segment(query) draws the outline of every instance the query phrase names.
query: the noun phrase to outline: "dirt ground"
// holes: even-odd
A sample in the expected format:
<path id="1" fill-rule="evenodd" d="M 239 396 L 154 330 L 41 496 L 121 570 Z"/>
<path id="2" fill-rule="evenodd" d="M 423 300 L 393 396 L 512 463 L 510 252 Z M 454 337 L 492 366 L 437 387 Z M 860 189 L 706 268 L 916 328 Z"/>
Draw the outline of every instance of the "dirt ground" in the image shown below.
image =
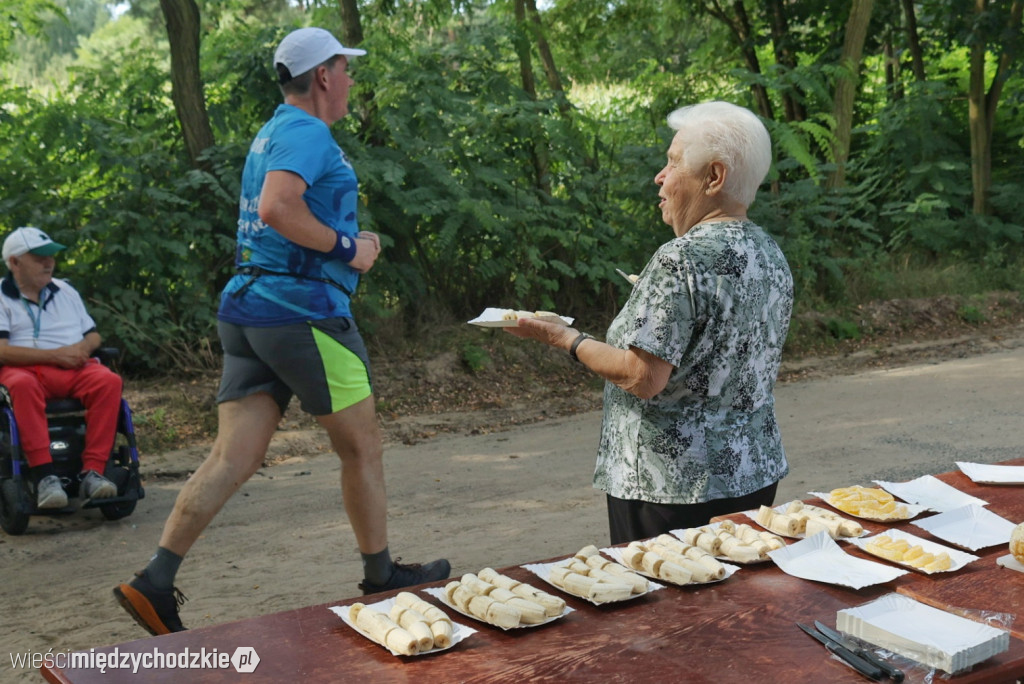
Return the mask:
<path id="1" fill-rule="evenodd" d="M 569 364 L 548 376 L 548 382 L 502 395 L 502 381 L 493 381 L 469 403 L 454 398 L 459 382 L 442 354 L 403 381 L 435 395 L 433 410 L 405 411 L 398 406 L 407 386 L 386 382 L 380 398 L 390 510 L 391 552 L 409 562 L 449 557 L 455 575 L 554 557 L 608 541 L 603 496 L 590 485 L 600 419 L 598 385 Z M 777 410 L 792 473 L 780 485 L 777 503 L 807 496 L 807 492 L 880 480 L 900 481 L 956 468 L 955 461 L 993 462 L 1022 456 L 1021 408 L 1024 403 L 1024 325 L 1016 320 L 1000 326 L 956 327 L 850 345 L 830 355 L 806 355 L 786 361 L 777 392 Z M 353 597 L 361 576 L 359 557 L 340 501 L 339 466 L 324 437 L 291 411 L 276 437 L 266 465 L 228 504 L 185 560 L 177 582 L 189 599 L 181 611 L 186 626 L 199 627 Z M 144 565 L 155 548 L 164 521 L 183 482 L 204 457 L 209 445 L 202 442 L 143 456 L 146 497 L 131 517 L 110 523 L 94 510 L 63 517 L 34 517 L 25 535 L 13 537 L 0 532 L 0 640 L 0 681 L 42 681 L 37 672 L 13 669 L 10 654 L 82 650 L 146 637 L 113 601 L 110 590 Z"/>

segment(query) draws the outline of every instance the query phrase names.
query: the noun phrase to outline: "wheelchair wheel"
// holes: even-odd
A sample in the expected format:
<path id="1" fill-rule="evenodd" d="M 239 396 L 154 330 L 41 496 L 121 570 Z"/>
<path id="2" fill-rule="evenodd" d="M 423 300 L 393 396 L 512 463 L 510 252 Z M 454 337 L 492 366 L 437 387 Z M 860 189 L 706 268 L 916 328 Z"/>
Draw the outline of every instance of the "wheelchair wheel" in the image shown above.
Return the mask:
<path id="1" fill-rule="evenodd" d="M 0 481 L 0 528 L 12 535 L 19 535 L 24 533 L 29 523 L 30 515 L 19 510 L 19 505 L 21 494 L 17 481 L 8 478 Z"/>
<path id="2" fill-rule="evenodd" d="M 118 520 L 128 516 L 135 511 L 137 500 L 121 502 L 120 503 L 102 505 L 98 507 L 106 520 L 113 521 Z"/>
<path id="3" fill-rule="evenodd" d="M 99 505 L 98 507 L 105 519 L 112 521 L 119 520 L 132 514 L 136 507 L 137 499 L 133 498 L 131 500 Z M 132 473 L 129 469 L 122 467 L 108 467 L 104 475 L 117 486 L 119 496 L 125 496 L 130 488 L 134 489 L 133 484 L 138 484 L 136 479 L 133 483 Z"/>

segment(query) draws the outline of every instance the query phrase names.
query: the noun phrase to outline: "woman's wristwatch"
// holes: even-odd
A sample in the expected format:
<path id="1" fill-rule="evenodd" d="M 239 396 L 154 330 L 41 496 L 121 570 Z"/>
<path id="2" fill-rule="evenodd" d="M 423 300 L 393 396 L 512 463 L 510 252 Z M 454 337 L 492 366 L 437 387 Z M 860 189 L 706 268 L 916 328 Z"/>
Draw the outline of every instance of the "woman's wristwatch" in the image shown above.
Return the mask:
<path id="1" fill-rule="evenodd" d="M 577 355 L 577 349 L 582 342 L 587 339 L 593 339 L 593 336 L 586 333 L 580 333 L 572 343 L 569 350 L 569 354 L 572 359 L 580 364 L 580 360 Z"/>

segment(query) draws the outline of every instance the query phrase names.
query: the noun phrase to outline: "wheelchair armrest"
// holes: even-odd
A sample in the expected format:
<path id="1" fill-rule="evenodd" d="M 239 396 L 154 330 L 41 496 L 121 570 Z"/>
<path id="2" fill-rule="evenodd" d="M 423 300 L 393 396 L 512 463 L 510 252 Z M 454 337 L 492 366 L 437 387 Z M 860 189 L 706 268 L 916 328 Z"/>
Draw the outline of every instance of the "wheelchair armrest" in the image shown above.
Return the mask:
<path id="1" fill-rule="evenodd" d="M 98 347 L 92 354 L 92 356 L 100 360 L 103 365 L 110 365 L 111 362 L 119 358 L 120 354 L 120 349 L 115 347 Z"/>

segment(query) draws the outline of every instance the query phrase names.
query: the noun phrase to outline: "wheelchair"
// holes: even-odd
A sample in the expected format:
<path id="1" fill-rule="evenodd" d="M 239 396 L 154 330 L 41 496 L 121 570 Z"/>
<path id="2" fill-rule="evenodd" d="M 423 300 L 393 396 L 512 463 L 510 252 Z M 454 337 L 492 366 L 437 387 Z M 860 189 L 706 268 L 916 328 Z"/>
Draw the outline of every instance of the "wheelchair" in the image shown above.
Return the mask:
<path id="1" fill-rule="evenodd" d="M 25 533 L 32 515 L 60 515 L 73 513 L 81 509 L 98 508 L 105 519 L 113 521 L 126 517 L 134 511 L 138 501 L 145 496 L 139 473 L 139 460 L 131 411 L 126 401 L 121 398 L 116 438 L 103 475 L 117 486 L 118 496 L 77 504 L 76 499 L 79 487 L 78 475 L 82 467 L 81 457 L 85 444 L 84 406 L 78 400 L 66 398 L 47 400 L 46 411 L 49 428 L 50 450 L 56 474 L 60 477 L 69 498 L 69 505 L 63 508 L 51 509 L 37 509 L 35 487 L 30 481 L 28 464 L 24 456 L 8 390 L 0 384 L 0 528 L 12 536 Z M 95 355 L 106 365 L 118 355 L 118 349 L 102 348 Z"/>

